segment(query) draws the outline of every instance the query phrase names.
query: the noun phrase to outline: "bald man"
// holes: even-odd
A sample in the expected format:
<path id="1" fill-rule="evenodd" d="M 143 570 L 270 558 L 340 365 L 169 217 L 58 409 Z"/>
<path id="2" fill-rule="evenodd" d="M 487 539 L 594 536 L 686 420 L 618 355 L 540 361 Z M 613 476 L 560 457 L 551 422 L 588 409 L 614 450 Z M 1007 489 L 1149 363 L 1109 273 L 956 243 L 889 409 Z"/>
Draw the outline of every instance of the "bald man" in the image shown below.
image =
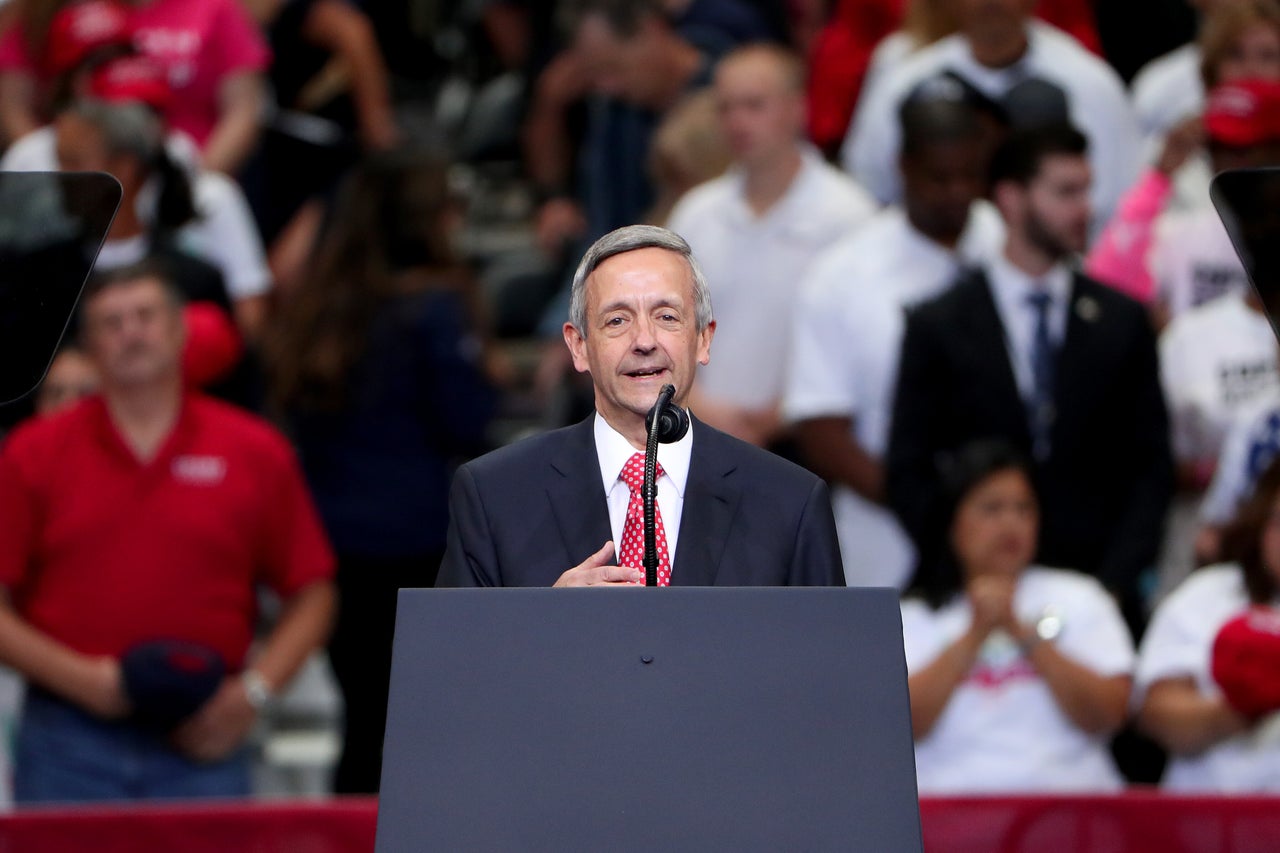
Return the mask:
<path id="1" fill-rule="evenodd" d="M 713 83 L 722 129 L 735 161 L 728 174 L 692 189 L 675 207 L 668 225 L 688 241 L 705 270 L 722 330 L 715 339 L 716 358 L 698 374 L 692 405 L 702 419 L 724 431 L 760 446 L 780 438 L 779 410 L 797 286 L 815 257 L 838 239 L 851 234 L 870 218 L 877 208 L 870 196 L 844 174 L 828 165 L 803 136 L 805 121 L 803 65 L 795 55 L 776 46 L 754 45 L 737 50 L 720 61 Z"/>

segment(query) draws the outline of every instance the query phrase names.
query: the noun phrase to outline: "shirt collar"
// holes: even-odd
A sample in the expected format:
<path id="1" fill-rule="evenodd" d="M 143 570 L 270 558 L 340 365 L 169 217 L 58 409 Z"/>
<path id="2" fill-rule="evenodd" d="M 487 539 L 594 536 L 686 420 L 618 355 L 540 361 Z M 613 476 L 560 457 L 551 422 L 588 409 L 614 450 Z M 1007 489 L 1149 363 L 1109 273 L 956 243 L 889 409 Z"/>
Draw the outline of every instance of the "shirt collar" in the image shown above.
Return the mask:
<path id="1" fill-rule="evenodd" d="M 112 417 L 104 397 L 100 393 L 86 400 L 86 405 L 91 406 L 91 418 L 95 422 L 99 439 L 108 450 L 137 467 L 148 468 L 176 454 L 188 445 L 193 428 L 190 393 L 183 391 L 178 414 L 170 433 L 163 439 L 154 456 L 149 460 L 140 460 L 119 430 Z"/>
<path id="2" fill-rule="evenodd" d="M 989 267 L 991 284 L 997 299 L 1006 306 L 1015 310 L 1026 307 L 1028 296 L 1035 292 L 1045 291 L 1050 295 L 1052 306 L 1059 307 L 1064 306 L 1070 297 L 1071 281 L 1071 271 L 1062 263 L 1056 264 L 1043 276 L 1031 276 L 1010 262 L 1001 251 L 992 258 Z"/>
<path id="3" fill-rule="evenodd" d="M 593 432 L 604 492 L 607 496 L 618 481 L 619 475 L 626 463 L 636 451 L 629 441 L 619 433 L 597 412 L 594 419 Z M 691 421 L 690 428 L 678 442 L 658 445 L 658 460 L 662 467 L 666 478 L 670 480 L 678 496 L 683 498 L 690 468 L 693 436 L 693 425 Z"/>
<path id="4" fill-rule="evenodd" d="M 762 215 L 758 216 L 752 211 L 745 198 L 745 172 L 739 165 L 732 166 L 728 172 L 733 187 L 732 198 L 734 203 L 729 208 L 729 220 L 739 228 L 776 220 L 784 225 L 791 225 L 795 217 L 787 213 L 791 208 L 801 206 L 809 195 L 809 188 L 823 164 L 821 153 L 810 143 L 803 141 L 800 145 L 801 164 L 798 171 L 779 200 Z"/>

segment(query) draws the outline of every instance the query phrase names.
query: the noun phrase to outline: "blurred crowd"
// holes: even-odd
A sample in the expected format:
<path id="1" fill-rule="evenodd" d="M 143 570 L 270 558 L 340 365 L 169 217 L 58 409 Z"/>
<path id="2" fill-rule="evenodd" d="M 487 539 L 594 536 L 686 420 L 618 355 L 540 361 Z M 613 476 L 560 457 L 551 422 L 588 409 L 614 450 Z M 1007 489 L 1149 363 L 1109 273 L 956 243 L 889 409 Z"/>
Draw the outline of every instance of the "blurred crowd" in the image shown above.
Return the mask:
<path id="1" fill-rule="evenodd" d="M 314 653 L 325 652 L 345 708 L 334 791 L 377 790 L 397 589 L 431 586 L 445 546 L 449 476 L 458 463 L 527 433 L 580 421 L 593 404 L 562 340 L 571 271 L 588 245 L 612 229 L 637 222 L 665 225 L 688 240 L 708 277 L 717 325 L 710 364 L 700 373 L 689 406 L 701 421 L 805 465 L 830 482 L 847 583 L 900 589 L 920 792 L 1114 790 L 1130 782 L 1217 792 L 1280 790 L 1280 350 L 1208 190 L 1217 171 L 1280 164 L 1280 4 L 1275 0 L 476 0 L 376 4 L 351 0 L 10 0 L 0 7 L 0 169 L 108 171 L 124 195 L 69 336 L 33 400 L 0 411 L 9 434 L 0 459 L 0 657 L 30 683 L 14 743 L 18 801 L 245 793 L 250 732 Z M 69 730 L 80 753 L 99 751 L 119 785 L 93 789 L 49 756 Z M 119 732 L 152 703 L 158 716 L 127 744 Z"/>

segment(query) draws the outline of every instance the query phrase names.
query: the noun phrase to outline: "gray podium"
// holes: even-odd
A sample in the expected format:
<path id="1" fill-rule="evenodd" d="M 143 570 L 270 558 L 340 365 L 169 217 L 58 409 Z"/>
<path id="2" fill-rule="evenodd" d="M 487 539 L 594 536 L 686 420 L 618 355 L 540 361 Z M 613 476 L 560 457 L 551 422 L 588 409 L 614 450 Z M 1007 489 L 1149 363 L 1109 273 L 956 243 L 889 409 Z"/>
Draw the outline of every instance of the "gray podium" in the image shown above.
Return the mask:
<path id="1" fill-rule="evenodd" d="M 921 850 L 921 838 L 897 593 L 887 589 L 584 589 L 402 590 L 399 600 L 377 835 L 378 851 L 718 851 Z"/>

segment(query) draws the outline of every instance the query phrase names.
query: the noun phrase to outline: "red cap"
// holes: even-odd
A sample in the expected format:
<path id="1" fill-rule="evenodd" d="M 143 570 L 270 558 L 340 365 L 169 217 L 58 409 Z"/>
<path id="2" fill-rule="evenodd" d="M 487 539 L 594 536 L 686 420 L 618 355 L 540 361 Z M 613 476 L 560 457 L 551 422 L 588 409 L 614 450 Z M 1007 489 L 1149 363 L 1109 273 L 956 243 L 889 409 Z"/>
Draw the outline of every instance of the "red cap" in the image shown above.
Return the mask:
<path id="1" fill-rule="evenodd" d="M 1204 116 L 1204 122 L 1207 134 L 1212 141 L 1233 146 L 1247 146 L 1280 139 L 1280 82 L 1258 79 L 1247 79 L 1221 84 L 1209 93 Z"/>
<path id="2" fill-rule="evenodd" d="M 242 353 L 241 338 L 233 321 L 221 307 L 209 302 L 192 302 L 185 305 L 183 314 L 187 330 L 187 336 L 182 358 L 184 379 L 191 386 L 204 387 L 226 377 L 239 360 Z"/>
<path id="3" fill-rule="evenodd" d="M 172 93 L 164 69 L 148 57 L 140 55 L 131 55 L 110 60 L 95 70 L 90 79 L 89 92 L 93 97 L 110 102 L 138 101 L 145 104 L 158 112 L 163 113 L 169 105 Z"/>
<path id="4" fill-rule="evenodd" d="M 1223 625 L 1215 639 L 1211 654 L 1212 675 L 1230 706 L 1245 716 L 1255 718 L 1280 708 L 1280 611 L 1264 607 L 1254 607 Z"/>
<path id="5" fill-rule="evenodd" d="M 48 39 L 47 63 L 51 74 L 60 75 L 80 66 L 90 54 L 105 48 L 116 47 L 129 50 L 133 39 L 127 11 L 120 3 L 109 0 L 85 0 L 66 6 L 54 15 L 50 24 Z"/>

